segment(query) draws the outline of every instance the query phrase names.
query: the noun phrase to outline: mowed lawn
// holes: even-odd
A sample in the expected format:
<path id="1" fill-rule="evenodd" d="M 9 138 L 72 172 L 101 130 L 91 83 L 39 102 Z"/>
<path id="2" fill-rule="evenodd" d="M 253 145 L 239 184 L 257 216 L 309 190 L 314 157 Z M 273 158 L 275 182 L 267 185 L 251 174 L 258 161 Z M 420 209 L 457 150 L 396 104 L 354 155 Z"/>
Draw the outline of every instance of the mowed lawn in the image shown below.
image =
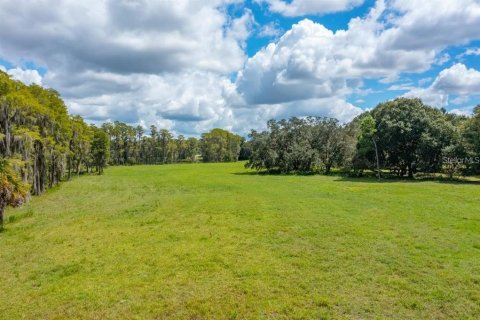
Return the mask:
<path id="1" fill-rule="evenodd" d="M 480 319 L 480 185 L 433 182 L 384 182 L 336 177 L 255 175 L 243 168 L 243 163 L 121 167 L 110 167 L 104 176 L 84 176 L 65 183 L 21 208 L 7 211 L 6 231 L 0 234 L 0 319 L 336 319 Z"/>

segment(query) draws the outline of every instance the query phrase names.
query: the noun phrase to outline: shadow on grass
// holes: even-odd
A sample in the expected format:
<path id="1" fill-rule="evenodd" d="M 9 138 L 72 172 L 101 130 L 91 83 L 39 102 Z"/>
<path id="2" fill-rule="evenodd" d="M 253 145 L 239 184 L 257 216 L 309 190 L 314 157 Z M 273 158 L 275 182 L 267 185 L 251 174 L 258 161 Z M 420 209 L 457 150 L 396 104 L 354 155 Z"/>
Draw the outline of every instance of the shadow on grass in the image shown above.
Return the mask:
<path id="1" fill-rule="evenodd" d="M 285 173 L 274 171 L 269 172 L 267 171 L 248 171 L 244 172 L 236 172 L 230 173 L 234 175 L 255 176 L 310 176 L 319 175 L 316 173 L 301 173 L 297 172 L 293 173 Z"/>
<path id="2" fill-rule="evenodd" d="M 371 177 L 362 177 L 340 176 L 336 176 L 339 178 L 333 181 L 338 182 L 349 182 L 378 184 L 379 183 L 418 183 L 431 182 L 443 184 L 466 185 L 480 185 L 480 180 L 453 179 L 449 179 L 436 177 L 422 178 L 391 178 L 393 177 L 386 178 L 382 178 L 381 180 Z"/>
<path id="3" fill-rule="evenodd" d="M 333 181 L 338 182 L 369 183 L 373 184 L 382 183 L 417 183 L 432 182 L 444 184 L 465 185 L 480 185 L 480 180 L 470 180 L 458 178 L 450 179 L 439 177 L 428 177 L 406 178 L 407 177 L 400 178 L 391 176 L 383 178 L 380 180 L 373 176 L 356 177 L 349 175 L 343 175 L 339 173 L 332 173 L 324 176 L 338 177 Z M 276 171 L 246 171 L 244 172 L 233 172 L 232 175 L 247 176 L 309 176 L 322 175 L 317 173 L 284 173 Z"/>

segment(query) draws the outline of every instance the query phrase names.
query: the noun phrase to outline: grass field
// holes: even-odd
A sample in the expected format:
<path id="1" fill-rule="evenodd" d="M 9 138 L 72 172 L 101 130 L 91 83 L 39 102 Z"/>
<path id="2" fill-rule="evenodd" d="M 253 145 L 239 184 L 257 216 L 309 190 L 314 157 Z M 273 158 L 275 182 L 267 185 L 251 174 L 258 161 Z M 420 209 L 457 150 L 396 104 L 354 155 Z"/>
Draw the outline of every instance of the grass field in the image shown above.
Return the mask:
<path id="1" fill-rule="evenodd" d="M 85 176 L 66 183 L 31 202 L 22 208 L 7 211 L 6 231 L 0 234 L 0 319 L 322 319 L 480 319 L 480 185 L 431 182 L 387 182 L 319 176 L 274 176 L 249 174 L 241 163 L 122 167 L 110 167 L 104 176 Z"/>

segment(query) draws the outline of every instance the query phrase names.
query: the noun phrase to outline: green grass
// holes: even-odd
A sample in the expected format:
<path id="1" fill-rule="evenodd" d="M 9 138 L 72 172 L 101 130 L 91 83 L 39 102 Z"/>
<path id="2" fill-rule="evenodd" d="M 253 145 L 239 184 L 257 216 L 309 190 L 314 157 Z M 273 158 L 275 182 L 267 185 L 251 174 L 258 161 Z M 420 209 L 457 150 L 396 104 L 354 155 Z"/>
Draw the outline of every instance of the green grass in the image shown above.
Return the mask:
<path id="1" fill-rule="evenodd" d="M 23 208 L 8 211 L 6 229 L 0 236 L 0 319 L 319 319 L 323 318 L 368 319 L 480 319 L 480 186 L 471 184 L 396 181 L 380 183 L 371 180 L 318 176 L 274 176 L 249 174 L 241 163 L 122 167 L 109 168 L 104 176 L 89 176 L 78 178 L 36 198 Z"/>

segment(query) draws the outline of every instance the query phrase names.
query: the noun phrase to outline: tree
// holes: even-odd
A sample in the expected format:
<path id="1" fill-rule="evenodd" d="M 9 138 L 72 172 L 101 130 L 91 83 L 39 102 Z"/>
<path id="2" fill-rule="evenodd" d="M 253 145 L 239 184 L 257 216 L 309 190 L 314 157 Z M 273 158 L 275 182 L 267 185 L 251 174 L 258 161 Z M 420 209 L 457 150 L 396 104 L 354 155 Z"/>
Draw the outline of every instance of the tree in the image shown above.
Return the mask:
<path id="1" fill-rule="evenodd" d="M 245 166 L 259 170 L 264 169 L 268 171 L 277 170 L 284 173 L 294 172 L 311 173 L 319 170 L 329 175 L 332 167 L 345 165 L 348 159 L 352 159 L 353 149 L 352 145 L 354 140 L 351 136 L 352 128 L 341 125 L 336 119 L 317 117 L 310 117 L 303 119 L 293 117 L 287 120 L 270 120 L 267 124 L 268 131 L 259 133 L 252 130 L 248 144 L 249 152 L 249 160 Z"/>
<path id="2" fill-rule="evenodd" d="M 376 123 L 377 144 L 379 156 L 383 158 L 384 166 L 394 172 L 400 177 L 406 174 L 411 179 L 417 171 L 427 172 L 435 172 L 441 168 L 442 149 L 450 144 L 453 136 L 452 124 L 448 122 L 446 115 L 440 110 L 424 105 L 420 99 L 397 98 L 397 99 L 380 104 L 370 112 Z"/>
<path id="3" fill-rule="evenodd" d="M 110 141 L 106 132 L 101 129 L 99 129 L 92 127 L 94 131 L 93 140 L 92 139 L 91 150 L 92 160 L 98 174 L 102 174 L 104 169 L 108 162 L 110 154 Z"/>
<path id="4" fill-rule="evenodd" d="M 186 141 L 184 136 L 183 135 L 179 135 L 176 140 L 177 160 L 179 161 L 183 161 L 187 159 L 186 153 L 187 149 L 187 141 Z"/>
<path id="5" fill-rule="evenodd" d="M 239 156 L 240 150 L 241 137 L 222 129 L 216 128 L 207 133 L 202 134 L 202 137 L 200 142 L 200 146 L 203 162 L 224 162 L 237 161 Z"/>
<path id="6" fill-rule="evenodd" d="M 84 121 L 80 116 L 73 116 L 70 121 L 71 123 L 71 136 L 70 140 L 69 145 L 70 152 L 67 157 L 68 179 L 70 179 L 72 170 L 74 170 L 77 176 L 81 173 L 82 165 L 86 166 L 90 150 L 90 146 L 92 139 L 92 130 Z"/>
<path id="7" fill-rule="evenodd" d="M 251 168 L 257 170 L 267 169 L 267 172 L 277 168 L 277 164 L 278 154 L 272 146 L 270 133 L 265 131 L 260 133 L 254 130 L 252 130 L 249 136 L 250 154 L 248 161 L 245 165 L 246 168 Z"/>
<path id="8" fill-rule="evenodd" d="M 26 201 L 29 194 L 29 186 L 21 181 L 21 180 L 11 166 L 7 159 L 3 158 L 0 158 L 0 231 L 3 230 L 4 220 L 4 211 L 7 206 L 17 207 L 21 205 Z"/>
<path id="9" fill-rule="evenodd" d="M 0 71 L 0 128 L 2 133 L 0 137 L 0 155 L 9 159 L 21 160 L 21 164 L 18 169 L 24 182 L 31 182 L 33 195 L 38 195 L 45 191 L 47 187 L 51 187 L 59 183 L 65 174 L 67 159 L 70 155 L 69 144 L 72 134 L 71 122 L 65 105 L 58 92 L 52 89 L 46 89 L 36 85 L 25 86 L 22 82 L 11 80 L 6 73 Z"/>
<path id="10" fill-rule="evenodd" d="M 466 153 L 464 146 L 460 143 L 455 143 L 443 148 L 442 153 L 443 158 L 442 161 L 443 166 L 442 167 L 442 171 L 448 175 L 449 179 L 453 179 L 455 174 L 459 174 L 465 169 Z"/>
<path id="11" fill-rule="evenodd" d="M 311 143 L 313 148 L 317 153 L 318 159 L 316 162 L 320 164 L 324 173 L 329 174 L 332 167 L 336 166 L 339 167 L 345 165 L 347 157 L 349 140 L 347 136 L 347 131 L 345 127 L 341 125 L 337 119 L 316 117 L 307 117 L 307 122 L 310 127 L 312 132 Z"/>
<path id="12" fill-rule="evenodd" d="M 251 150 L 249 141 L 246 141 L 246 139 L 242 137 L 240 145 L 240 149 L 239 158 L 240 161 L 247 160 L 250 158 L 251 154 Z"/>
<path id="13" fill-rule="evenodd" d="M 361 134 L 360 139 L 366 139 L 370 140 L 373 144 L 375 151 L 376 167 L 378 181 L 379 180 L 381 179 L 381 173 L 379 155 L 378 148 L 376 140 L 376 135 L 377 131 L 376 127 L 375 120 L 370 114 L 367 114 L 361 121 Z"/>
<path id="14" fill-rule="evenodd" d="M 477 105 L 474 109 L 472 118 L 466 122 L 463 135 L 465 140 L 465 144 L 467 155 L 470 160 L 468 164 L 468 168 L 471 173 L 476 174 L 480 174 L 480 105 Z"/>
<path id="15" fill-rule="evenodd" d="M 172 149 L 174 148 L 172 143 L 173 137 L 173 135 L 166 129 L 161 129 L 159 133 L 158 134 L 157 140 L 160 158 L 161 163 L 164 164 L 171 161 L 169 160 L 169 156 L 171 157 L 172 153 Z"/>
<path id="16" fill-rule="evenodd" d="M 196 161 L 196 157 L 199 152 L 199 142 L 196 138 L 192 137 L 189 137 L 186 142 L 185 159 L 186 159 L 192 162 Z"/>

